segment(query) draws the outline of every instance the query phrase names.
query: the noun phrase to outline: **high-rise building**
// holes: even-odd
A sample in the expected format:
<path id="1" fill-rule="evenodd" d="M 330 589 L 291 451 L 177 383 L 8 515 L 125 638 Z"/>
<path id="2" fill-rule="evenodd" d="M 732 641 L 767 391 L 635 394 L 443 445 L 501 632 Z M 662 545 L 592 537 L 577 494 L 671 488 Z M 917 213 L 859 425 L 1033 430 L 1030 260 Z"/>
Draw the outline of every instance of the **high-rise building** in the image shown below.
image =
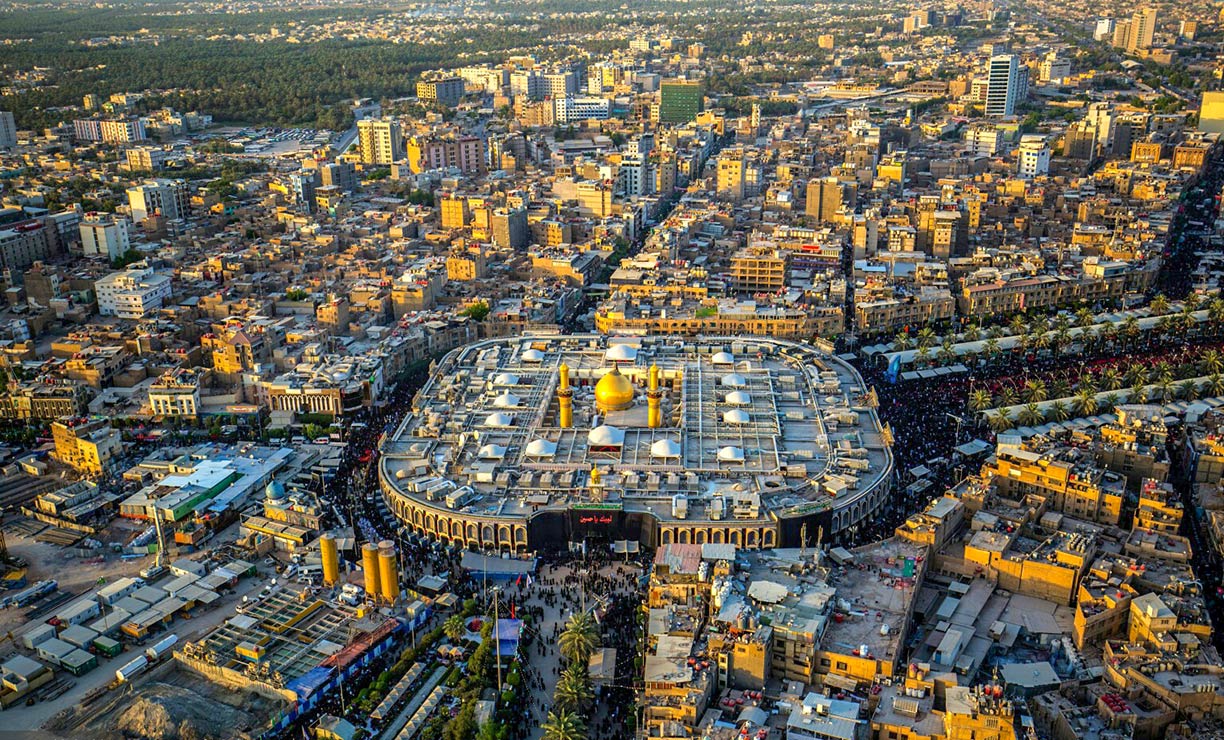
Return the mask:
<path id="1" fill-rule="evenodd" d="M 465 83 L 462 77 L 455 75 L 439 75 L 419 80 L 416 86 L 417 97 L 420 101 L 450 107 L 456 105 L 461 101 L 465 91 Z"/>
<path id="2" fill-rule="evenodd" d="M 1110 18 L 1104 18 L 1097 21 L 1094 31 L 1093 38 L 1097 41 L 1110 41 L 1114 32 L 1115 24 L 1114 20 Z"/>
<path id="3" fill-rule="evenodd" d="M 1132 52 L 1151 48 L 1153 44 L 1155 27 L 1157 22 L 1157 10 L 1150 7 L 1135 12 L 1132 16 L 1130 22 L 1130 30 L 1126 49 Z"/>
<path id="4" fill-rule="evenodd" d="M 507 247 L 517 250 L 527 248 L 529 240 L 529 233 L 526 209 L 521 208 L 495 209 L 490 216 L 490 230 L 493 243 L 500 247 Z"/>
<path id="5" fill-rule="evenodd" d="M 660 96 L 659 119 L 660 123 L 687 123 L 693 121 L 703 109 L 704 91 L 702 84 L 698 81 L 682 80 L 670 80 L 660 83 Z"/>
<path id="6" fill-rule="evenodd" d="M 1051 155 L 1049 144 L 1044 136 L 1030 134 L 1021 137 L 1017 159 L 1018 175 L 1023 178 L 1032 178 L 1048 175 Z"/>
<path id="7" fill-rule="evenodd" d="M 17 142 L 16 127 L 13 113 L 9 111 L 0 111 L 0 147 L 10 147 L 15 146 Z"/>
<path id="8" fill-rule="evenodd" d="M 399 123 L 394 121 L 366 119 L 358 122 L 358 142 L 359 154 L 362 163 L 376 165 L 389 165 L 404 158 L 405 154 L 403 134 Z"/>
<path id="9" fill-rule="evenodd" d="M 826 177 L 809 181 L 806 188 L 805 199 L 805 211 L 806 215 L 823 222 L 831 221 L 843 206 L 843 186 L 837 177 Z"/>
<path id="10" fill-rule="evenodd" d="M 1130 47 L 1131 25 L 1131 21 L 1126 19 L 1116 21 L 1113 30 L 1111 43 L 1115 48 L 1126 49 Z"/>
<path id="11" fill-rule="evenodd" d="M 1017 55 L 998 55 L 991 58 L 988 71 L 985 113 L 987 117 L 1001 117 L 1014 115 L 1016 106 L 1021 97 L 1022 84 L 1021 79 L 1023 73 Z"/>
<path id="12" fill-rule="evenodd" d="M 83 254 L 87 256 L 101 256 L 113 260 L 123 255 L 130 247 L 127 221 L 124 217 L 101 213 L 87 213 L 79 226 Z"/>
<path id="13" fill-rule="evenodd" d="M 1201 105 L 1199 113 L 1198 130 L 1205 133 L 1217 133 L 1224 134 L 1224 92 L 1218 91 L 1209 91 L 1203 93 Z"/>
<path id="14" fill-rule="evenodd" d="M 182 180 L 157 179 L 147 181 L 128 189 L 127 194 L 132 220 L 139 222 L 154 214 L 159 214 L 168 220 L 177 220 L 185 218 L 188 214 L 189 194 L 187 183 Z"/>

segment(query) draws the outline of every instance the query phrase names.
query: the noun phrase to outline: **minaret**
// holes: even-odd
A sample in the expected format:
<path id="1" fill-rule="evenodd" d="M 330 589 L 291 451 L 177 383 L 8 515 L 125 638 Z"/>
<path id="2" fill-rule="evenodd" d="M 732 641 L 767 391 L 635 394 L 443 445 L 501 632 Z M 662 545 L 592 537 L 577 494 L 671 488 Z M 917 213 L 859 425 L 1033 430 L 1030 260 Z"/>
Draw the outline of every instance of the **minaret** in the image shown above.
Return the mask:
<path id="1" fill-rule="evenodd" d="M 572 398 L 573 392 L 570 387 L 569 378 L 569 369 L 567 364 L 561 364 L 559 368 L 560 380 L 557 394 L 559 406 L 559 426 L 565 428 L 572 427 Z"/>
<path id="2" fill-rule="evenodd" d="M 647 394 L 648 410 L 648 428 L 658 428 L 662 426 L 662 422 L 661 403 L 662 393 L 659 387 L 659 370 L 656 364 L 652 364 L 649 370 L 649 382 Z"/>

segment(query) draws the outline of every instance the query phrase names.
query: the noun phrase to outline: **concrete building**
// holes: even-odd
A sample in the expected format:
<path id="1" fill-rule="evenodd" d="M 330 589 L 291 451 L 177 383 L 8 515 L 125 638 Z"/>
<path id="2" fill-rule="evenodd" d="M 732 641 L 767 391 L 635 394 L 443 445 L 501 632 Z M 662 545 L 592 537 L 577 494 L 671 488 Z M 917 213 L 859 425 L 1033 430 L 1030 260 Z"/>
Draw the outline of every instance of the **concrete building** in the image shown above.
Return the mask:
<path id="1" fill-rule="evenodd" d="M 1017 105 L 1023 99 L 1027 70 L 1020 65 L 1017 55 L 1006 54 L 991 57 L 988 67 L 985 116 L 998 118 L 1014 115 Z"/>
<path id="2" fill-rule="evenodd" d="M 172 293 L 171 279 L 169 275 L 146 268 L 131 268 L 127 270 L 112 273 L 98 280 L 95 285 L 98 301 L 98 310 L 101 315 L 136 320 L 141 319 L 160 309 Z"/>
<path id="3" fill-rule="evenodd" d="M 139 222 L 151 215 L 158 214 L 169 220 L 180 220 L 188 217 L 189 197 L 188 185 L 182 180 L 157 179 L 149 180 L 126 190 L 132 221 Z"/>
<path id="4" fill-rule="evenodd" d="M 358 151 L 362 163 L 374 165 L 389 165 L 404 158 L 405 154 L 403 134 L 400 125 L 397 121 L 364 119 L 358 122 Z"/>
<path id="5" fill-rule="evenodd" d="M 130 248 L 127 219 L 121 216 L 98 213 L 87 213 L 79 226 L 83 255 L 88 256 L 99 256 L 114 260 L 126 253 Z"/>

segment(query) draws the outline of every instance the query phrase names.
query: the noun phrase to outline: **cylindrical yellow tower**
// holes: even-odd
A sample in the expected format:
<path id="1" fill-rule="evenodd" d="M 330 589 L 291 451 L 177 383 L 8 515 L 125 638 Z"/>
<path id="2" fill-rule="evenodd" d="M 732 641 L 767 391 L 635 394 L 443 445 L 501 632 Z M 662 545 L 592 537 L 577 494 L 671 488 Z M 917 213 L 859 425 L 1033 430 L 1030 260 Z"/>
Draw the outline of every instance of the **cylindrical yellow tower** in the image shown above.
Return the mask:
<path id="1" fill-rule="evenodd" d="M 362 545 L 362 562 L 365 593 L 370 597 L 376 599 L 379 595 L 380 580 L 379 567 L 379 549 L 374 543 L 368 542 Z"/>
<path id="2" fill-rule="evenodd" d="M 379 547 L 379 570 L 381 582 L 381 596 L 384 601 L 393 605 L 397 601 L 400 592 L 399 575 L 397 556 L 394 546 L 390 541 L 383 541 Z"/>
<path id="3" fill-rule="evenodd" d="M 652 364 L 649 369 L 647 398 L 648 406 L 647 422 L 649 428 L 657 428 L 662 426 L 661 400 L 662 394 L 659 385 L 659 370 L 656 364 Z"/>
<path id="4" fill-rule="evenodd" d="M 327 586 L 334 586 L 339 582 L 340 576 L 338 549 L 334 535 L 325 532 L 320 539 L 320 548 L 322 560 L 323 583 Z"/>
<path id="5" fill-rule="evenodd" d="M 569 379 L 569 369 L 567 364 L 561 364 L 559 368 L 559 388 L 557 393 L 559 408 L 559 426 L 565 428 L 572 427 L 572 399 L 573 391 L 570 386 Z"/>

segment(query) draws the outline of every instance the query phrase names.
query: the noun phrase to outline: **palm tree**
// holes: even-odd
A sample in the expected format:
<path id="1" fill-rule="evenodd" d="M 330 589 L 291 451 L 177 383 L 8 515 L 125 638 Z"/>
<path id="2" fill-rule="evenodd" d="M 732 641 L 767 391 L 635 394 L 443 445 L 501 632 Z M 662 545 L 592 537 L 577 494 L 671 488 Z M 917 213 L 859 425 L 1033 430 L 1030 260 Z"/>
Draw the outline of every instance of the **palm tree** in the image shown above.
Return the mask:
<path id="1" fill-rule="evenodd" d="M 1171 401 L 1175 394 L 1172 379 L 1162 378 L 1157 381 L 1152 389 L 1156 398 L 1165 403 Z"/>
<path id="2" fill-rule="evenodd" d="M 1082 328 L 1078 338 L 1085 350 L 1095 350 L 1099 337 L 1097 330 L 1093 326 Z"/>
<path id="3" fill-rule="evenodd" d="M 1006 385 L 1000 391 L 997 401 L 997 405 L 1001 407 L 1015 406 L 1019 399 L 1018 394 L 1014 386 Z"/>
<path id="4" fill-rule="evenodd" d="M 1064 327 L 1058 327 L 1054 332 L 1050 338 L 1050 343 L 1055 355 L 1059 355 L 1061 351 L 1070 341 L 1070 334 L 1068 329 Z"/>
<path id="5" fill-rule="evenodd" d="M 916 355 L 916 359 L 919 365 L 924 366 L 929 365 L 931 353 L 930 347 L 926 346 L 919 346 Z"/>
<path id="6" fill-rule="evenodd" d="M 1152 315 L 1163 315 L 1168 313 L 1170 305 L 1167 297 L 1162 294 L 1157 294 L 1152 300 L 1149 305 L 1149 308 Z"/>
<path id="7" fill-rule="evenodd" d="M 1005 329 L 999 325 L 993 325 L 987 330 L 986 334 L 988 338 L 999 339 L 1006 335 Z"/>
<path id="8" fill-rule="evenodd" d="M 990 393 L 984 389 L 978 389 L 971 392 L 969 399 L 969 409 L 976 412 L 985 410 L 991 407 L 992 403 L 992 398 Z"/>
<path id="9" fill-rule="evenodd" d="M 1105 411 L 1114 409 L 1118 404 L 1120 400 L 1120 397 L 1118 393 L 1111 392 L 1106 394 L 1101 400 L 1101 410 Z"/>
<path id="10" fill-rule="evenodd" d="M 1143 403 L 1147 398 L 1147 387 L 1145 383 L 1141 382 L 1134 384 L 1130 389 L 1127 401 L 1130 403 Z"/>
<path id="11" fill-rule="evenodd" d="M 1043 334 L 1047 332 L 1049 328 L 1049 321 L 1043 316 L 1039 316 L 1034 318 L 1029 327 L 1029 332 L 1033 334 Z"/>
<path id="12" fill-rule="evenodd" d="M 1153 366 L 1151 377 L 1162 382 L 1172 380 L 1174 374 L 1171 365 L 1166 361 L 1160 361 Z"/>
<path id="13" fill-rule="evenodd" d="M 1047 413 L 1048 417 L 1051 421 L 1060 422 L 1064 421 L 1069 417 L 1070 413 L 1066 404 L 1060 400 L 1055 400 L 1048 408 Z"/>
<path id="14" fill-rule="evenodd" d="M 913 343 L 911 338 L 907 332 L 899 332 L 894 338 L 892 343 L 895 350 L 902 351 L 910 349 Z"/>
<path id="15" fill-rule="evenodd" d="M 1146 367 L 1141 364 L 1135 364 L 1128 367 L 1124 375 L 1125 382 L 1130 385 L 1142 384 L 1148 379 L 1148 372 Z"/>
<path id="16" fill-rule="evenodd" d="M 1069 381 L 1064 378 L 1056 378 L 1050 385 L 1048 391 L 1048 398 L 1056 399 L 1065 398 L 1072 395 L 1072 389 Z"/>
<path id="17" fill-rule="evenodd" d="M 1013 422 L 1007 413 L 1001 410 L 988 413 L 985 418 L 990 429 L 995 432 L 1005 432 L 1013 427 Z"/>
<path id="18" fill-rule="evenodd" d="M 1217 329 L 1224 324 L 1224 298 L 1218 297 L 1211 300 L 1207 307 L 1209 322 Z"/>
<path id="19" fill-rule="evenodd" d="M 575 613 L 567 622 L 565 629 L 560 636 L 559 643 L 560 652 L 567 660 L 585 664 L 598 643 L 598 635 L 595 623 L 591 616 L 585 612 Z"/>
<path id="20" fill-rule="evenodd" d="M 985 342 L 983 346 L 983 350 L 987 358 L 988 362 L 993 362 L 1001 352 L 1000 344 L 998 339 L 994 337 L 989 337 Z"/>
<path id="21" fill-rule="evenodd" d="M 1102 325 L 1099 331 L 1100 338 L 1104 344 L 1111 344 L 1116 341 L 1118 334 L 1118 329 L 1113 323 Z"/>
<path id="22" fill-rule="evenodd" d="M 1203 353 L 1200 359 L 1200 365 L 1203 371 L 1208 374 L 1213 374 L 1220 373 L 1224 368 L 1224 358 L 1218 350 L 1210 349 Z"/>
<path id="23" fill-rule="evenodd" d="M 1048 390 L 1044 381 L 1037 379 L 1027 380 L 1021 393 L 1025 401 L 1030 403 L 1035 402 L 1041 402 L 1046 400 L 1048 396 Z"/>
<path id="24" fill-rule="evenodd" d="M 582 719 L 573 712 L 559 709 L 548 713 L 547 718 L 541 727 L 544 731 L 543 740 L 586 740 L 586 726 Z"/>
<path id="25" fill-rule="evenodd" d="M 964 340 L 970 342 L 978 341 L 981 335 L 980 327 L 976 324 L 971 324 L 966 327 L 963 333 Z"/>
<path id="26" fill-rule="evenodd" d="M 1016 314 L 1010 319 L 1009 326 L 1013 335 L 1022 335 L 1027 333 L 1027 322 L 1022 314 Z"/>
<path id="27" fill-rule="evenodd" d="M 1119 334 L 1125 337 L 1127 341 L 1132 342 L 1138 335 L 1140 331 L 1136 317 L 1132 316 L 1128 316 L 1121 324 L 1119 330 Z"/>
<path id="28" fill-rule="evenodd" d="M 1198 389 L 1198 384 L 1192 379 L 1187 379 L 1178 384 L 1177 389 L 1177 395 L 1183 399 L 1189 401 L 1193 401 L 1197 397 Z"/>
<path id="29" fill-rule="evenodd" d="M 1206 380 L 1204 387 L 1205 391 L 1212 396 L 1218 396 L 1224 393 L 1224 377 L 1219 373 L 1212 373 Z"/>
<path id="30" fill-rule="evenodd" d="M 937 355 L 942 363 L 949 364 L 956 358 L 956 354 L 953 343 L 950 337 L 945 337 L 943 344 L 938 351 Z"/>
<path id="31" fill-rule="evenodd" d="M 453 642 L 458 642 L 467 632 L 463 617 L 457 614 L 451 616 L 444 622 L 443 629 L 445 636 Z"/>
<path id="32" fill-rule="evenodd" d="M 594 698 L 594 694 L 586 665 L 577 663 L 571 663 L 562 674 L 554 690 L 554 701 L 559 709 L 577 712 L 583 712 Z"/>
<path id="33" fill-rule="evenodd" d="M 1021 425 L 1030 426 L 1042 423 L 1045 417 L 1036 403 L 1031 402 L 1024 405 L 1019 411 L 1017 415 L 1017 420 Z"/>
<path id="34" fill-rule="evenodd" d="M 1076 321 L 1080 327 L 1087 327 L 1092 325 L 1095 321 L 1095 317 L 1092 311 L 1086 307 L 1079 309 L 1076 313 Z"/>
<path id="35" fill-rule="evenodd" d="M 1099 377 L 1100 385 L 1104 390 L 1111 391 L 1121 389 L 1123 382 L 1122 377 L 1117 368 L 1113 366 L 1109 366 L 1102 371 Z"/>
<path id="36" fill-rule="evenodd" d="M 1197 293 L 1191 292 L 1183 299 L 1183 310 L 1195 311 L 1198 310 L 1201 304 L 1202 300 L 1201 296 Z"/>
<path id="37" fill-rule="evenodd" d="M 1052 328 L 1056 331 L 1061 330 L 1068 330 L 1073 324 L 1072 318 L 1068 315 L 1060 312 L 1055 318 L 1052 324 Z"/>
<path id="38" fill-rule="evenodd" d="M 1098 407 L 1098 403 L 1094 389 L 1085 387 L 1080 389 L 1077 393 L 1073 401 L 1073 406 L 1078 414 L 1082 416 L 1090 416 L 1094 414 Z"/>
<path id="39" fill-rule="evenodd" d="M 934 331 L 929 327 L 924 327 L 917 333 L 917 346 L 920 348 L 928 348 L 932 346 L 936 343 L 936 336 Z"/>

